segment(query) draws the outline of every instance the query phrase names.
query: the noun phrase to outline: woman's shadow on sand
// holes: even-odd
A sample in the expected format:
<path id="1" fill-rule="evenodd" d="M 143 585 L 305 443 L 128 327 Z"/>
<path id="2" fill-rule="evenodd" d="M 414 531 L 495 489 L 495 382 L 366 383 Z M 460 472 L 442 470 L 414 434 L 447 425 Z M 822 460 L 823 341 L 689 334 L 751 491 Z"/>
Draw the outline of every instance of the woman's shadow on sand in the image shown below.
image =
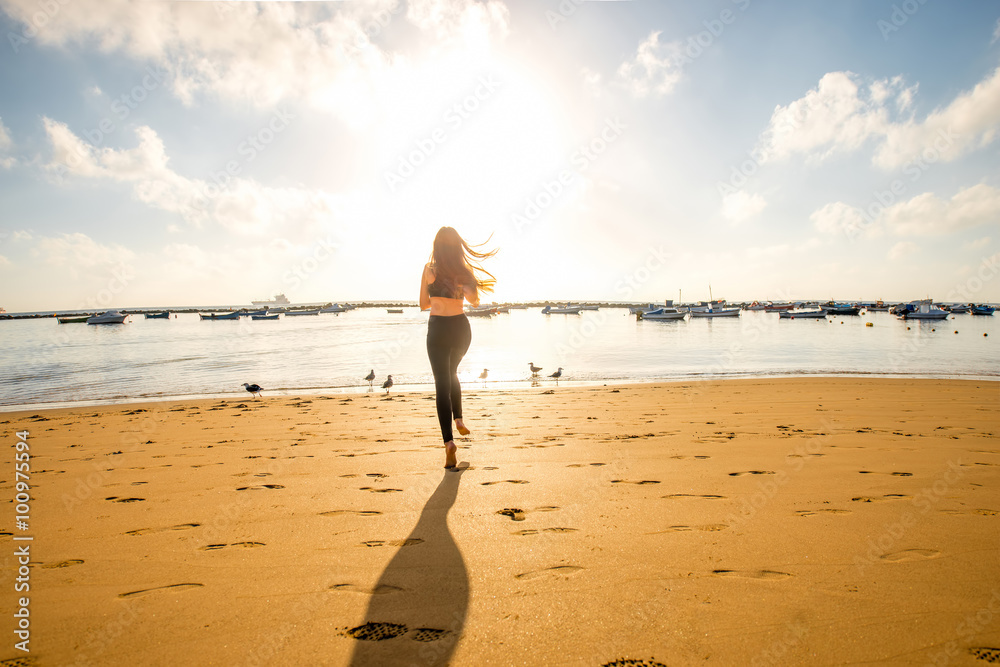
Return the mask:
<path id="1" fill-rule="evenodd" d="M 468 607 L 469 581 L 462 555 L 448 528 L 447 515 L 456 498 L 462 474 L 469 464 L 463 462 L 457 470 L 446 471 L 437 488 L 424 506 L 417 524 L 382 573 L 375 587 L 362 625 L 347 632 L 357 640 L 349 664 L 353 666 L 384 665 L 448 665 L 463 630 Z"/>

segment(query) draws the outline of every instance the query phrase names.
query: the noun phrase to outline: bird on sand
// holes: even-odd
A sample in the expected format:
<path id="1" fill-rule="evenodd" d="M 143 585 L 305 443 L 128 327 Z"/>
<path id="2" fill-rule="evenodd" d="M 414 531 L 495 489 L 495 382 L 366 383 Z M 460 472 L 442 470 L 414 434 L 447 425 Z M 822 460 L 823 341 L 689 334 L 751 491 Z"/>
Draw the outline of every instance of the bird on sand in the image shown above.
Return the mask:
<path id="1" fill-rule="evenodd" d="M 376 377 L 373 368 L 370 372 L 364 379 L 365 380 L 369 382 L 370 388 L 372 388 L 372 385 L 375 378 Z"/>
<path id="2" fill-rule="evenodd" d="M 386 394 L 388 394 L 390 389 L 393 385 L 393 380 L 391 375 L 388 375 L 387 380 L 382 384 L 382 388 L 386 390 Z"/>
<path id="3" fill-rule="evenodd" d="M 529 368 L 531 371 L 533 375 L 537 375 L 540 370 L 542 370 L 542 367 L 537 367 L 532 363 L 534 362 L 529 362 Z"/>
<path id="4" fill-rule="evenodd" d="M 554 379 L 558 382 L 559 378 L 561 377 L 563 368 L 559 367 L 557 371 L 549 376 L 549 377 Z"/>
<path id="5" fill-rule="evenodd" d="M 480 380 L 485 381 L 488 375 L 488 369 L 484 368 L 482 372 L 479 377 Z"/>
<path id="6" fill-rule="evenodd" d="M 249 392 L 253 395 L 259 395 L 262 390 L 262 387 L 255 383 L 253 384 L 243 383 L 243 387 Z"/>

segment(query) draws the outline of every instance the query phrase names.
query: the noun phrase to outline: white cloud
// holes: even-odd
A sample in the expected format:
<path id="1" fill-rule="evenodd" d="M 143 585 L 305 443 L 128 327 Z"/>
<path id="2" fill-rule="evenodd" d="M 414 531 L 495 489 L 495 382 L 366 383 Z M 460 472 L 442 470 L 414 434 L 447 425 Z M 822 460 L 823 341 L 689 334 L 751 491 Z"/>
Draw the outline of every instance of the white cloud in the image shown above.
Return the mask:
<path id="1" fill-rule="evenodd" d="M 618 70 L 618 76 L 637 97 L 660 96 L 670 93 L 679 81 L 686 58 L 682 50 L 682 45 L 679 41 L 661 43 L 659 39 L 660 31 L 652 31 L 648 37 L 639 44 L 634 58 L 621 64 Z"/>
<path id="2" fill-rule="evenodd" d="M 920 156 L 927 162 L 950 161 L 993 142 L 1000 127 L 1000 68 L 997 68 L 971 90 L 960 94 L 944 107 L 931 112 L 923 120 L 890 118 L 889 107 L 894 105 L 898 114 L 912 107 L 917 86 L 905 87 L 901 77 L 874 81 L 865 86 L 858 76 L 849 72 L 832 72 L 823 76 L 816 88 L 786 106 L 777 106 L 755 150 L 761 162 L 784 159 L 796 154 L 804 154 L 809 161 L 823 160 L 834 154 L 858 150 L 869 140 L 877 141 L 872 162 L 884 170 L 897 168 Z"/>
<path id="3" fill-rule="evenodd" d="M 994 28 L 993 35 L 990 43 L 991 45 L 997 42 L 1000 38 L 1000 19 L 998 19 L 996 24 Z"/>
<path id="4" fill-rule="evenodd" d="M 931 193 L 923 193 L 907 201 L 895 204 L 887 208 L 880 217 L 885 223 L 889 230 L 899 235 L 932 235 L 943 234 L 988 224 L 1000 225 L 1000 190 L 984 184 L 979 184 L 960 191 L 950 199 L 944 200 Z"/>
<path id="5" fill-rule="evenodd" d="M 815 228 L 822 233 L 833 234 L 841 233 L 854 234 L 868 226 L 866 220 L 861 210 L 841 202 L 834 202 L 826 205 L 810 215 L 810 219 L 814 224 Z"/>
<path id="6" fill-rule="evenodd" d="M 599 96 L 601 93 L 601 74 L 586 67 L 581 67 L 580 74 L 583 81 L 584 88 L 594 96 Z"/>
<path id="7" fill-rule="evenodd" d="M 738 191 L 727 195 L 723 198 L 722 209 L 723 216 L 735 223 L 739 223 L 760 213 L 766 207 L 766 200 L 759 194 L 755 193 L 751 195 L 742 190 Z"/>
<path id="8" fill-rule="evenodd" d="M 105 52 L 119 52 L 162 70 L 167 87 L 186 104 L 194 104 L 200 96 L 218 96 L 268 107 L 287 100 L 297 100 L 333 112 L 352 125 L 378 123 L 372 112 L 407 86 L 414 63 L 406 54 L 389 52 L 381 44 L 391 23 L 409 21 L 435 49 L 483 53 L 494 40 L 503 39 L 508 29 L 507 7 L 498 0 L 411 0 L 405 15 L 400 0 L 322 3 L 304 2 L 192 2 L 166 3 L 125 0 L 76 0 L 61 4 L 35 39 L 46 45 L 93 44 Z M 30 25 L 38 8 L 37 0 L 0 0 L 0 7 L 13 18 Z"/>
<path id="9" fill-rule="evenodd" d="M 8 128 L 3 123 L 0 117 L 0 167 L 9 169 L 15 164 L 16 160 L 8 154 L 13 147 L 13 143 L 10 137 Z"/>
<path id="10" fill-rule="evenodd" d="M 133 195 L 137 200 L 159 209 L 178 214 L 187 222 L 199 226 L 213 221 L 233 232 L 255 234 L 281 229 L 287 232 L 298 230 L 313 233 L 315 229 L 325 227 L 335 221 L 337 198 L 325 192 L 298 188 L 276 188 L 263 185 L 251 179 L 233 177 L 224 188 L 203 180 L 189 179 L 172 171 L 162 141 L 152 129 L 142 126 L 136 129 L 139 144 L 131 149 L 94 148 L 75 135 L 65 124 L 46 118 L 44 122 L 53 150 L 53 156 L 48 168 L 60 175 L 104 179 L 132 184 Z"/>
<path id="11" fill-rule="evenodd" d="M 102 245 L 83 233 L 74 233 L 55 236 L 44 236 L 37 239 L 34 250 L 43 262 L 59 266 L 89 269 L 110 267 L 127 264 L 135 260 L 135 254 L 130 250 L 118 244 Z"/>
<path id="12" fill-rule="evenodd" d="M 887 255 L 888 259 L 895 260 L 903 258 L 919 250 L 917 244 L 911 241 L 900 241 L 891 247 Z"/>
<path id="13" fill-rule="evenodd" d="M 968 242 L 963 245 L 963 248 L 968 249 L 977 249 L 989 246 L 992 240 L 991 237 L 987 236 L 976 240 Z"/>

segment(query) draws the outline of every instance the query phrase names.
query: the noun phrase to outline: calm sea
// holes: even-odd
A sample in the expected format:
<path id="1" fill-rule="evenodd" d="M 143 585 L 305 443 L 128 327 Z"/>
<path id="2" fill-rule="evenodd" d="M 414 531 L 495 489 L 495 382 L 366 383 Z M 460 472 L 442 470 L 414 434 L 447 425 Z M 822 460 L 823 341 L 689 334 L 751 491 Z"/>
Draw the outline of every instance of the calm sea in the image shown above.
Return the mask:
<path id="1" fill-rule="evenodd" d="M 201 321 L 196 313 L 179 314 L 168 320 L 148 320 L 133 314 L 125 325 L 58 324 L 53 318 L 0 321 L 0 409 L 226 395 L 248 397 L 241 384 L 258 383 L 270 394 L 368 391 L 364 377 L 374 368 L 378 386 L 392 373 L 396 392 L 433 387 L 425 349 L 426 314 L 413 307 L 392 315 L 383 308 L 363 308 L 337 315 L 286 317 L 276 321 Z M 459 371 L 465 385 L 489 389 L 532 385 L 528 362 L 542 367 L 541 386 L 556 384 L 546 376 L 563 366 L 561 386 L 592 383 L 807 374 L 862 374 L 1000 379 L 1000 318 L 957 314 L 939 322 L 902 321 L 885 312 L 815 320 L 781 320 L 776 313 L 745 312 L 738 318 L 638 321 L 623 308 L 605 308 L 576 315 L 545 315 L 535 308 L 471 320 L 474 342 Z M 477 380 L 483 369 L 489 369 L 487 382 Z"/>

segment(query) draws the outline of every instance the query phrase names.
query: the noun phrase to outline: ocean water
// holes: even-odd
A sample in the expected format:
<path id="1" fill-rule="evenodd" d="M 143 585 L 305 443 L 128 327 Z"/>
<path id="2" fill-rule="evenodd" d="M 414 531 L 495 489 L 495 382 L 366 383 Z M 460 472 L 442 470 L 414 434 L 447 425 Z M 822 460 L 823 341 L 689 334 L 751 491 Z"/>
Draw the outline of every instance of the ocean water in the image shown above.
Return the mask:
<path id="1" fill-rule="evenodd" d="M 471 318 L 474 341 L 459 370 L 464 385 L 481 389 L 556 385 L 546 376 L 563 366 L 560 385 L 801 374 L 862 374 L 1000 379 L 1000 316 L 954 315 L 940 322 L 903 321 L 883 312 L 818 320 L 781 320 L 776 313 L 744 311 L 739 318 L 689 319 L 682 321 L 639 321 L 624 308 L 604 308 L 575 315 L 545 315 L 535 308 L 484 318 Z M 133 314 L 125 325 L 59 324 L 52 318 L 0 321 L 0 409 L 206 396 L 246 396 L 242 382 L 259 383 L 270 394 L 368 391 L 364 378 L 374 368 L 378 386 L 392 373 L 396 392 L 433 387 L 425 346 L 427 313 L 410 306 L 401 314 L 389 314 L 385 308 L 363 308 L 337 315 L 286 317 L 276 321 L 201 321 L 196 313 L 178 314 L 168 320 L 148 320 Z M 529 361 L 544 369 L 536 380 L 531 379 Z M 477 380 L 483 369 L 489 369 L 487 382 Z"/>

